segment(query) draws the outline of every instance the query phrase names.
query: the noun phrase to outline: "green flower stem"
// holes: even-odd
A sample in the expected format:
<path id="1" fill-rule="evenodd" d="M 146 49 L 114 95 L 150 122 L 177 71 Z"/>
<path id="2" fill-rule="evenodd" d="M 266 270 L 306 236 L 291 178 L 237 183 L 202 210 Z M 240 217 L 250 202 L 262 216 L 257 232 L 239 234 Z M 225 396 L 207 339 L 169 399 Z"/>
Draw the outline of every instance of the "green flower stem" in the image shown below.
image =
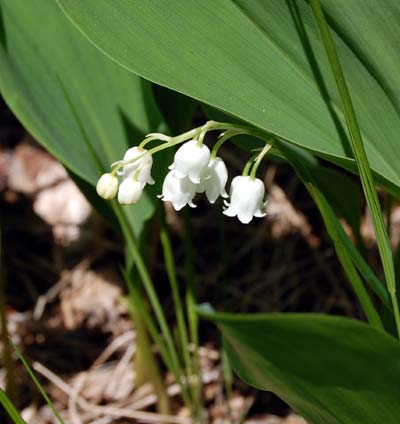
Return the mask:
<path id="1" fill-rule="evenodd" d="M 208 131 L 217 130 L 223 130 L 230 131 L 233 135 L 244 134 L 252 135 L 258 137 L 264 137 L 265 134 L 255 129 L 250 127 L 227 123 L 221 123 L 213 121 L 208 121 L 205 125 L 196 128 L 175 137 L 171 137 L 160 133 L 151 133 L 137 146 L 141 149 L 149 142 L 157 139 L 166 142 L 153 148 L 148 151 L 151 155 L 197 137 L 197 135 L 202 142 L 198 145 L 202 145 L 204 137 Z M 113 168 L 112 172 L 113 176 L 122 167 L 133 163 L 139 160 L 143 156 L 141 155 L 136 158 L 124 161 L 120 160 L 115 162 L 110 166 Z"/>
<path id="2" fill-rule="evenodd" d="M 255 179 L 258 168 L 262 160 L 268 152 L 272 149 L 273 145 L 271 144 L 266 144 L 262 150 L 258 155 L 255 160 L 253 167 L 250 173 L 250 179 L 253 180 Z"/>
<path id="3" fill-rule="evenodd" d="M 200 148 L 202 146 L 204 138 L 206 134 L 209 129 L 213 125 L 214 121 L 207 121 L 206 123 L 201 129 L 200 135 L 199 135 L 197 144 Z"/>
<path id="4" fill-rule="evenodd" d="M 235 130 L 230 130 L 225 133 L 224 132 L 214 146 L 211 152 L 211 159 L 215 159 L 217 156 L 218 152 L 221 147 L 223 143 L 234 136 L 238 135 L 249 134 L 249 132 L 244 130 L 234 129 Z"/>
<path id="5" fill-rule="evenodd" d="M 147 135 L 145 139 L 138 145 L 138 149 L 141 150 L 143 150 L 146 145 L 152 141 L 158 140 L 167 142 L 170 141 L 171 137 L 163 134 L 161 133 L 152 133 L 148 135 Z"/>
<path id="6" fill-rule="evenodd" d="M 167 347 L 171 361 L 172 366 L 177 382 L 180 387 L 185 404 L 190 408 L 191 403 L 187 391 L 182 382 L 183 375 L 181 370 L 178 356 L 168 324 L 155 290 L 154 285 L 143 259 L 139 251 L 137 243 L 125 216 L 118 205 L 114 202 L 112 202 L 113 208 L 120 222 L 125 239 L 138 271 L 149 299 L 159 325 Z"/>
<path id="7" fill-rule="evenodd" d="M 166 224 L 164 213 L 162 213 L 161 222 L 160 237 L 164 255 L 164 259 L 171 288 L 177 324 L 178 336 L 180 340 L 182 355 L 186 369 L 187 384 L 190 385 L 190 378 L 192 377 L 193 373 L 192 365 L 189 351 L 187 347 L 189 346 L 188 330 L 185 322 L 185 318 L 179 291 L 176 270 L 170 238 L 168 233 L 167 222 Z"/>
<path id="8" fill-rule="evenodd" d="M 130 315 L 136 331 L 136 339 L 137 347 L 134 358 L 134 368 L 136 372 L 135 381 L 136 388 L 151 381 L 156 398 L 156 411 L 161 414 L 171 414 L 170 398 L 167 393 L 164 378 L 162 374 L 155 354 L 152 349 L 152 341 L 156 342 L 159 347 L 160 356 L 164 360 L 164 353 L 160 348 L 165 348 L 165 344 L 160 339 L 160 335 L 155 326 L 154 327 L 158 338 L 151 340 L 152 334 L 147 322 L 144 317 L 149 318 L 153 321 L 146 304 L 146 298 L 136 283 L 138 279 L 137 271 L 136 267 L 131 267 L 131 271 L 123 272 L 129 293 L 128 303 Z M 165 365 L 169 366 L 168 357 Z"/>
<path id="9" fill-rule="evenodd" d="M 156 344 L 159 351 L 161 357 L 167 367 L 175 376 L 174 365 L 171 361 L 171 358 L 168 350 L 166 349 L 165 344 L 150 313 L 146 308 L 146 306 L 143 301 L 143 296 L 141 292 L 132 279 L 129 273 L 125 270 L 123 270 L 123 274 L 128 287 L 129 296 L 132 301 L 132 305 L 139 313 L 141 318 L 145 324 L 148 331 L 151 337 Z"/>
<path id="10" fill-rule="evenodd" d="M 193 364 L 194 374 L 196 378 L 192 383 L 193 385 L 193 392 L 194 406 L 197 412 L 198 423 L 204 422 L 203 416 L 202 391 L 202 380 L 199 350 L 199 320 L 196 307 L 197 303 L 196 296 L 196 279 L 194 266 L 192 238 L 190 220 L 190 216 L 187 210 L 185 210 L 184 217 L 184 229 L 185 227 L 184 238 L 185 264 L 186 283 L 186 307 L 188 316 L 190 336 L 193 347 Z"/>
<path id="11" fill-rule="evenodd" d="M 244 167 L 242 172 L 242 176 L 248 176 L 250 171 L 250 169 L 253 164 L 255 159 L 258 157 L 259 153 L 255 153 L 257 154 L 252 155 L 248 161 L 246 163 Z"/>
<path id="12" fill-rule="evenodd" d="M 363 189 L 371 216 L 386 280 L 387 287 L 391 298 L 396 324 L 398 334 L 400 338 L 400 316 L 396 292 L 396 285 L 395 272 L 390 242 L 386 229 L 382 211 L 377 194 L 376 187 L 371 170 L 353 105 L 351 99 L 337 52 L 321 5 L 320 0 L 309 0 L 314 14 L 339 92 L 348 130 L 350 135 L 351 146 L 358 168 Z"/>
<path id="13" fill-rule="evenodd" d="M 366 289 L 354 265 L 349 249 L 345 244 L 341 236 L 343 229 L 335 214 L 329 204 L 324 195 L 318 188 L 308 170 L 297 157 L 293 154 L 291 150 L 284 145 L 279 145 L 278 149 L 290 163 L 318 206 L 328 232 L 334 244 L 336 252 L 350 283 L 354 290 L 365 314 L 370 324 L 377 328 L 383 329 L 382 322 Z"/>

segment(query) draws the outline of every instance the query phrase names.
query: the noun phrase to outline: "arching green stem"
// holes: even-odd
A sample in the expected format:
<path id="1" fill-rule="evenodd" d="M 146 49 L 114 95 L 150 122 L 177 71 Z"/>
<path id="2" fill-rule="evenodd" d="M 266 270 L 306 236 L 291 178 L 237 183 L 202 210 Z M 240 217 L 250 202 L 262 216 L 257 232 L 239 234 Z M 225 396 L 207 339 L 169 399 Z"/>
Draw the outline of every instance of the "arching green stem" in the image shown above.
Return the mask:
<path id="1" fill-rule="evenodd" d="M 274 146 L 271 144 L 266 144 L 262 150 L 257 156 L 252 169 L 250 173 L 250 179 L 254 180 L 259 166 L 262 160 L 265 156 L 271 149 Z"/>

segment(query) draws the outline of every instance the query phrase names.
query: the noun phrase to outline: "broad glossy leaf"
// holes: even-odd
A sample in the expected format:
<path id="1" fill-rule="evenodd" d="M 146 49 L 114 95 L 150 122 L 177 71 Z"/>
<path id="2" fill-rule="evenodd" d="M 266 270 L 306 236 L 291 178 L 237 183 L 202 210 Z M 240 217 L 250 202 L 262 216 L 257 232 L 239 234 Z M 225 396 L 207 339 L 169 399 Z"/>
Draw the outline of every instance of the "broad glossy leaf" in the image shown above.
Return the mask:
<path id="1" fill-rule="evenodd" d="M 323 0 L 322 2 L 332 27 L 354 50 L 388 95 L 399 111 L 400 107 L 400 75 L 399 71 L 400 67 L 399 42 L 400 36 L 400 2 L 393 0 L 387 0 L 379 2 L 372 0 L 355 1 L 341 0 Z"/>
<path id="2" fill-rule="evenodd" d="M 153 98 L 150 84 L 112 62 L 91 45 L 77 30 L 65 16 L 53 0 L 42 0 L 38 2 L 19 0 L 5 0 L 1 2 L 0 75 L 0 89 L 7 103 L 23 124 L 45 148 L 53 154 L 76 175 L 93 186 L 102 172 L 108 169 L 111 163 L 121 158 L 129 145 L 138 143 L 146 132 L 157 130 L 162 120 Z M 145 196 L 137 206 L 123 209 L 137 231 L 145 219 L 151 216 L 153 207 L 149 199 Z"/>
<path id="3" fill-rule="evenodd" d="M 308 3 L 298 0 L 234 0 L 172 1 L 164 2 L 117 0 L 111 2 L 104 0 L 58 0 L 61 6 L 81 30 L 103 51 L 123 66 L 144 77 L 207 103 L 300 146 L 304 147 L 341 165 L 354 169 L 339 100 L 327 61 Z M 349 46 L 335 34 L 335 39 L 345 70 L 347 80 L 360 122 L 370 161 L 382 182 L 396 194 L 400 194 L 400 172 L 397 162 L 397 139 L 400 132 L 400 120 L 393 103 L 357 53 L 355 38 Z M 381 24 L 379 10 L 386 7 L 398 10 L 397 0 L 386 0 L 382 2 L 368 1 L 369 11 Z M 395 46 L 396 39 L 392 33 L 385 38 Z M 376 24 L 371 31 L 385 31 L 385 27 Z M 373 43 L 367 55 L 375 55 Z M 370 31 L 369 27 L 360 23 L 364 31 Z M 351 25 L 351 20 L 345 20 L 342 25 Z M 337 7 L 334 13 L 343 13 Z"/>
<path id="4" fill-rule="evenodd" d="M 260 389 L 272 391 L 288 403 L 311 424 L 398 424 L 400 415 L 400 404 L 398 400 L 400 396 L 400 343 L 389 335 L 355 320 L 315 314 L 279 314 L 247 315 L 215 314 L 205 313 L 206 318 L 214 321 L 221 329 L 228 355 L 234 370 L 247 383 Z"/>

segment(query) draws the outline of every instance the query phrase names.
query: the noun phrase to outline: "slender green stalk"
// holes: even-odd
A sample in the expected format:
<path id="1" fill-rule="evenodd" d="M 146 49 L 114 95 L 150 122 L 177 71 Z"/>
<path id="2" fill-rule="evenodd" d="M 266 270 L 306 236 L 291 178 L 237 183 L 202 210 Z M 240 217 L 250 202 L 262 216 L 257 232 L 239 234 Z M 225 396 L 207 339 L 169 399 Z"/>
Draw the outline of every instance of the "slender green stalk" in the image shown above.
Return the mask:
<path id="1" fill-rule="evenodd" d="M 338 55 L 321 5 L 320 0 L 310 0 L 311 5 L 332 70 L 340 96 L 348 130 L 350 135 L 351 146 L 358 168 L 363 189 L 371 216 L 386 280 L 392 303 L 398 334 L 400 338 L 400 316 L 396 293 L 396 282 L 392 251 L 376 189 L 375 184 L 362 138 L 359 126 Z"/>
<path id="2" fill-rule="evenodd" d="M 193 250 L 191 228 L 189 215 L 186 209 L 184 216 L 185 233 L 184 236 L 185 263 L 186 285 L 186 305 L 188 317 L 191 342 L 193 346 L 193 364 L 195 379 L 193 383 L 195 396 L 193 396 L 199 422 L 203 422 L 203 408 L 201 392 L 202 392 L 202 380 L 199 351 L 199 320 L 196 307 L 197 303 L 196 298 L 196 281 L 193 257 Z"/>
<path id="3" fill-rule="evenodd" d="M 131 277 L 128 272 L 123 271 L 124 276 L 129 292 L 129 296 L 134 308 L 140 313 L 148 331 L 158 348 L 161 356 L 165 364 L 171 371 L 175 376 L 176 372 L 168 350 L 166 349 L 164 341 L 160 335 L 157 327 L 152 317 L 144 304 L 143 300 L 143 296 L 139 289 L 133 281 Z"/>
<path id="4" fill-rule="evenodd" d="M 242 172 L 242 176 L 248 176 L 251 168 L 253 164 L 255 159 L 256 159 L 259 154 L 260 153 L 255 153 L 257 154 L 252 155 L 248 161 L 246 163 L 244 167 Z"/>
<path id="5" fill-rule="evenodd" d="M 15 424 L 27 424 L 21 416 L 5 392 L 0 388 L 0 402 L 14 423 Z"/>
<path id="6" fill-rule="evenodd" d="M 162 359 L 167 367 L 173 375 L 181 389 L 182 397 L 187 407 L 191 409 L 192 403 L 190 399 L 185 387 L 182 382 L 182 372 L 180 368 L 180 365 L 173 361 L 163 339 L 160 335 L 158 330 L 151 316 L 143 303 L 143 297 L 139 290 L 136 286 L 127 272 L 124 272 L 125 279 L 128 285 L 130 298 L 135 309 L 137 310 L 146 326 L 147 330 L 158 348 Z"/>
<path id="7" fill-rule="evenodd" d="M 48 396 L 45 390 L 37 378 L 35 374 L 27 362 L 22 353 L 18 348 L 16 345 L 11 342 L 12 345 L 19 358 L 24 366 L 30 377 L 46 402 L 51 409 L 60 424 L 64 424 L 64 422 L 55 407 L 53 403 Z"/>
<path id="8" fill-rule="evenodd" d="M 202 126 L 193 129 L 177 136 L 173 137 L 160 133 L 151 133 L 139 144 L 138 148 L 142 149 L 150 142 L 156 140 L 164 141 L 164 143 L 154 147 L 147 152 L 152 155 L 161 151 L 172 147 L 182 143 L 190 139 L 194 139 L 198 136 L 199 145 L 201 145 L 205 136 L 208 131 L 218 130 L 222 130 L 229 132 L 230 136 L 218 141 L 216 147 L 213 151 L 214 157 L 221 144 L 233 135 L 246 134 L 261 138 L 265 141 L 265 134 L 259 130 L 246 126 L 236 125 L 238 124 L 222 123 L 213 121 L 209 121 Z M 141 155 L 132 159 L 126 160 L 119 160 L 111 164 L 113 176 L 120 168 L 126 165 L 131 164 L 139 160 L 142 156 Z"/>
<path id="9" fill-rule="evenodd" d="M 318 188 L 308 170 L 296 156 L 287 148 L 283 145 L 280 145 L 279 148 L 287 159 L 292 165 L 310 193 L 317 205 L 321 214 L 328 232 L 334 244 L 337 255 L 352 286 L 367 318 L 371 325 L 378 328 L 383 328 L 381 320 L 363 283 L 354 265 L 350 249 L 343 241 L 341 234 L 343 230 L 331 207 L 323 194 Z"/>
<path id="10" fill-rule="evenodd" d="M 135 238 L 127 221 L 126 217 L 121 210 L 121 208 L 113 202 L 112 205 L 121 225 L 125 240 L 132 256 L 152 307 L 156 317 L 165 341 L 167 349 L 173 365 L 173 369 L 177 374 L 177 382 L 180 386 L 182 392 L 182 396 L 187 406 L 190 407 L 191 403 L 186 390 L 182 383 L 182 372 L 180 366 L 179 359 L 169 327 L 154 287 L 153 283 L 143 259 L 141 255 Z"/>
<path id="11" fill-rule="evenodd" d="M 233 385 L 233 373 L 225 347 L 222 348 L 221 354 L 221 358 L 222 368 L 224 379 L 224 386 L 225 390 L 228 409 L 229 416 L 232 420 L 233 418 L 231 403 L 233 393 L 232 389 Z"/>
<path id="12" fill-rule="evenodd" d="M 132 320 L 134 322 L 136 331 L 136 341 L 137 347 L 134 359 L 134 368 L 136 372 L 136 383 L 138 387 L 146 383 L 150 382 L 153 386 L 154 391 L 157 397 L 157 411 L 161 414 L 171 414 L 170 404 L 165 385 L 161 372 L 154 354 L 151 348 L 151 343 L 149 339 L 149 333 L 152 338 L 152 336 L 145 319 L 151 320 L 158 338 L 159 334 L 154 324 L 152 317 L 147 308 L 145 302 L 145 297 L 139 285 L 134 283 L 139 278 L 136 267 L 132 266 L 129 272 L 122 270 L 129 293 L 129 309 Z M 160 339 L 160 356 L 164 359 L 161 351 L 164 347 L 164 343 Z M 168 367 L 168 361 L 164 362 Z M 136 296 L 137 291 L 141 294 Z M 170 371 L 175 375 L 173 370 Z"/>
<path id="13" fill-rule="evenodd" d="M 383 325 L 379 315 L 376 310 L 366 289 L 365 288 L 348 252 L 343 244 L 337 229 L 336 222 L 337 219 L 324 196 L 315 186 L 311 185 L 310 184 L 309 189 L 320 211 L 325 223 L 327 230 L 333 241 L 339 259 L 358 298 L 366 316 L 371 325 L 377 328 L 384 329 Z"/>
<path id="14" fill-rule="evenodd" d="M 230 130 L 225 133 L 222 133 L 220 137 L 214 146 L 211 152 L 211 159 L 215 159 L 217 155 L 219 150 L 223 144 L 224 142 L 228 140 L 234 136 L 240 135 L 249 134 L 249 132 L 244 130 L 234 129 L 235 130 Z"/>
<path id="15" fill-rule="evenodd" d="M 258 168 L 262 160 L 265 156 L 272 148 L 273 147 L 272 144 L 266 144 L 262 150 L 258 155 L 255 160 L 253 167 L 250 173 L 250 179 L 253 180 L 255 179 Z"/>
<path id="16" fill-rule="evenodd" d="M 180 348 L 186 369 L 187 379 L 187 383 L 190 384 L 190 380 L 193 374 L 193 371 L 191 362 L 190 353 L 188 348 L 189 344 L 188 332 L 182 305 L 182 301 L 180 297 L 178 284 L 175 265 L 171 243 L 164 214 L 162 214 L 161 221 L 160 237 L 164 255 L 164 259 L 171 288 L 177 324 L 178 336 L 181 344 Z"/>

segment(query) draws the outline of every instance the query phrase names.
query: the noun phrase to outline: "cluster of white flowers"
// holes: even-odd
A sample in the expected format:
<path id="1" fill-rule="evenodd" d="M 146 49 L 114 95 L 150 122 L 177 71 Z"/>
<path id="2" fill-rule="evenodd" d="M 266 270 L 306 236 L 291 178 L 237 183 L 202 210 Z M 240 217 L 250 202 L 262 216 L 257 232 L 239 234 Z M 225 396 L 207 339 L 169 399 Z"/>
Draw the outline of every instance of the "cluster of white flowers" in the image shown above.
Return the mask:
<path id="1" fill-rule="evenodd" d="M 193 139 L 182 145 L 177 151 L 175 155 L 173 164 L 169 166 L 170 171 L 167 175 L 163 184 L 162 193 L 159 197 L 164 201 L 170 201 L 176 210 L 180 210 L 185 206 L 195 207 L 193 200 L 196 194 L 205 192 L 210 203 L 214 203 L 220 195 L 227 198 L 225 187 L 228 177 L 227 169 L 222 159 L 218 157 L 212 158 L 208 147 L 204 144 L 199 145 L 197 140 Z"/>
<path id="2" fill-rule="evenodd" d="M 232 180 L 229 197 L 225 188 L 228 178 L 227 167 L 221 158 L 210 152 L 209 148 L 198 139 L 193 138 L 180 146 L 175 155 L 173 163 L 169 167 L 169 171 L 165 178 L 162 188 L 162 193 L 158 196 L 162 201 L 171 202 L 174 208 L 178 211 L 185 206 L 196 207 L 193 201 L 197 193 L 205 193 L 210 203 L 215 203 L 219 196 L 226 198 L 230 197 L 230 202 L 224 200 L 225 207 L 223 214 L 232 217 L 237 216 L 242 223 L 249 223 L 253 217 L 264 217 L 266 202 L 264 201 L 265 189 L 263 182 L 252 175 L 237 176 Z M 118 194 L 118 200 L 120 204 L 134 204 L 138 202 L 146 184 L 155 184 L 150 174 L 153 161 L 151 152 L 140 146 L 130 148 L 125 154 L 123 160 L 117 163 L 121 169 L 118 174 L 123 177 L 120 185 L 115 171 L 102 175 L 97 184 L 97 192 L 103 199 L 112 199 Z"/>

